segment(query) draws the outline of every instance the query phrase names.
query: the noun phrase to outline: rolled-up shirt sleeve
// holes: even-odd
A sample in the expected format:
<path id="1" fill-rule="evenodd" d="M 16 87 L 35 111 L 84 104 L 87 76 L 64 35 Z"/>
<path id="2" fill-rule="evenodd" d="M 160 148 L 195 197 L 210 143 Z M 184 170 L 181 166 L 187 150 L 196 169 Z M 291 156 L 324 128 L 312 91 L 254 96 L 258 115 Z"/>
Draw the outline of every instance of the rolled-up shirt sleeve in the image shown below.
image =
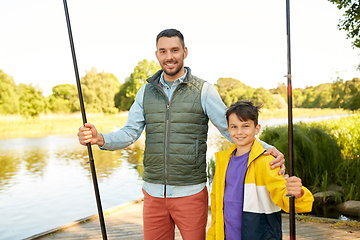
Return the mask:
<path id="1" fill-rule="evenodd" d="M 203 86 L 201 98 L 202 105 L 204 112 L 208 117 L 209 119 L 219 131 L 222 135 L 230 141 L 232 142 L 230 135 L 227 128 L 227 122 L 225 114 L 227 110 L 227 109 L 226 105 L 225 105 L 215 87 L 207 82 L 205 82 Z"/>
<path id="2" fill-rule="evenodd" d="M 125 125 L 119 130 L 115 132 L 109 133 L 100 133 L 103 135 L 105 143 L 103 146 L 99 147 L 102 150 L 111 150 L 111 151 L 115 150 L 122 149 L 132 144 L 139 138 L 143 131 L 145 126 L 145 115 L 143 107 L 143 100 L 144 92 L 146 84 L 141 87 L 136 96 L 135 101 L 131 107 L 128 114 L 128 119 Z"/>

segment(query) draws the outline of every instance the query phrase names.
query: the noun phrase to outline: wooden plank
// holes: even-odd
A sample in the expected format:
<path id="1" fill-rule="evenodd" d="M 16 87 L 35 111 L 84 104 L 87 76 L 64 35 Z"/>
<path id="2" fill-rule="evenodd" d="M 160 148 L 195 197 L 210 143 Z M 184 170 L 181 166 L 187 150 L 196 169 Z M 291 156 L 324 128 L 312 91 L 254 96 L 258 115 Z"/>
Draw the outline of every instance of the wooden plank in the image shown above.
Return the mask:
<path id="1" fill-rule="evenodd" d="M 124 239 L 143 240 L 142 217 L 143 199 L 136 199 L 136 200 L 111 208 L 105 211 L 105 220 L 108 238 L 109 240 L 113 239 L 120 240 Z M 317 222 L 309 221 L 296 221 L 296 238 L 299 240 L 311 240 L 334 239 L 348 239 L 346 240 L 360 239 L 360 227 L 351 227 L 345 226 L 341 227 L 337 226 L 335 228 L 334 222 L 339 222 L 341 220 L 317 218 L 312 218 L 318 220 Z M 100 225 L 97 215 L 93 215 L 42 233 L 26 238 L 26 240 L 40 239 L 41 240 L 57 239 L 78 240 L 87 239 L 102 240 Z M 283 239 L 289 239 L 289 219 L 288 215 L 283 214 L 282 221 L 283 235 Z M 179 230 L 176 227 L 175 232 L 175 240 L 182 240 Z M 210 226 L 211 214 L 209 211 L 209 215 L 207 229 Z M 322 220 L 328 221 L 326 223 L 318 222 Z"/>

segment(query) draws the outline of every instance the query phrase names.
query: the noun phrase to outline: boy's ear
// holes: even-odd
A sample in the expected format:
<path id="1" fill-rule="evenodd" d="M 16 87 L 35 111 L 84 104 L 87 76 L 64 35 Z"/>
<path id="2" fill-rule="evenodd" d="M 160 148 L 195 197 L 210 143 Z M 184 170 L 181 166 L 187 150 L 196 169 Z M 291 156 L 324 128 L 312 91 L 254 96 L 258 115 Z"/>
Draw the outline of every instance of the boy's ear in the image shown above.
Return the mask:
<path id="1" fill-rule="evenodd" d="M 255 128 L 256 130 L 255 131 L 255 135 L 256 135 L 260 132 L 261 126 L 259 123 Z"/>

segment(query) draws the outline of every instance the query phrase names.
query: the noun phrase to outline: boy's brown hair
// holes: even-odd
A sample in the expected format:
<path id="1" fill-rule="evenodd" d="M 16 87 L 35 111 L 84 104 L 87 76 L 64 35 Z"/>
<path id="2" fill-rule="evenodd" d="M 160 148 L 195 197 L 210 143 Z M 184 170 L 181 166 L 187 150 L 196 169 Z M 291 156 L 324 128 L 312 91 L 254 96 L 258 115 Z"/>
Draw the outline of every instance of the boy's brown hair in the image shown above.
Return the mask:
<path id="1" fill-rule="evenodd" d="M 250 120 L 254 121 L 255 127 L 258 125 L 258 117 L 260 110 L 261 106 L 254 106 L 252 102 L 248 100 L 241 100 L 234 103 L 230 106 L 226 112 L 226 114 L 227 124 L 229 121 L 229 116 L 234 113 L 236 114 L 240 121 L 245 121 Z"/>

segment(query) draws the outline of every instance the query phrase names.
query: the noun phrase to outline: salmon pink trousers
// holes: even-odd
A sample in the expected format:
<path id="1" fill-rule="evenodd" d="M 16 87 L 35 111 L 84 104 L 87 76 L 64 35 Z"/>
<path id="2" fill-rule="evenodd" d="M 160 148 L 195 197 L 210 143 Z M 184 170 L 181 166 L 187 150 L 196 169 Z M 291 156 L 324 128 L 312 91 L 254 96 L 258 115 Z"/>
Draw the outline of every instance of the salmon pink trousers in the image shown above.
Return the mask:
<path id="1" fill-rule="evenodd" d="M 143 216 L 143 224 L 144 240 L 175 240 L 175 223 L 178 228 L 182 236 L 183 240 L 205 240 L 206 236 L 206 229 L 208 213 L 208 195 L 207 186 L 200 192 L 190 196 L 174 198 L 159 198 L 150 196 L 146 191 L 142 190 L 144 195 Z"/>

